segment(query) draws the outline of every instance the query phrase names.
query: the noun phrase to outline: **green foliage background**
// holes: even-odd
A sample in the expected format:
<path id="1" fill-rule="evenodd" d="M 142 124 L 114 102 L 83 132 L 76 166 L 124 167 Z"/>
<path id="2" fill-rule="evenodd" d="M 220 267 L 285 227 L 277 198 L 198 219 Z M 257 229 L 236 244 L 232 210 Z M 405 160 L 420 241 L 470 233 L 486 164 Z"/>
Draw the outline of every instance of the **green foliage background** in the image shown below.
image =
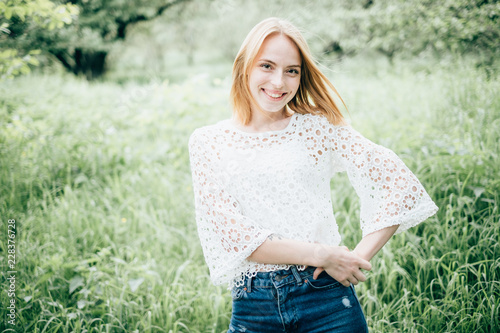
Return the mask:
<path id="1" fill-rule="evenodd" d="M 74 77 L 42 50 L 40 66 L 31 74 L 0 82 L 0 273 L 0 331 L 13 332 L 226 332 L 231 314 L 230 292 L 210 283 L 196 231 L 187 146 L 187 139 L 194 129 L 232 115 L 227 102 L 232 58 L 249 29 L 262 18 L 278 14 L 301 26 L 323 68 L 347 102 L 351 124 L 370 139 L 394 150 L 420 179 L 440 209 L 437 215 L 402 235 L 395 236 L 373 260 L 368 282 L 356 286 L 371 332 L 491 332 L 500 331 L 500 221 L 499 204 L 500 182 L 500 82 L 497 77 L 496 49 L 487 42 L 497 38 L 495 25 L 478 23 L 471 14 L 487 10 L 490 19 L 498 20 L 497 1 L 468 1 L 421 2 L 413 9 L 401 1 L 339 1 L 336 6 L 327 1 L 317 1 L 314 5 L 280 1 L 270 3 L 221 0 L 208 2 L 194 1 L 168 9 L 162 16 L 132 25 L 125 39 L 109 48 L 107 73 L 99 80 L 87 81 L 85 77 Z M 359 240 L 359 204 L 345 174 L 332 179 L 333 206 L 346 245 L 352 248 Z M 7 324 L 7 219 L 16 219 L 16 292 L 17 326 Z M 448 29 L 452 23 L 444 13 L 462 8 L 469 31 Z M 395 20 L 404 12 L 419 13 L 430 25 Z M 457 33 L 473 37 L 481 46 L 461 46 Z M 419 29 L 433 42 L 424 47 L 419 41 Z M 452 34 L 447 39 L 430 28 Z M 368 34 L 366 26 L 381 26 Z M 487 28 L 488 37 L 481 34 L 481 26 Z"/>

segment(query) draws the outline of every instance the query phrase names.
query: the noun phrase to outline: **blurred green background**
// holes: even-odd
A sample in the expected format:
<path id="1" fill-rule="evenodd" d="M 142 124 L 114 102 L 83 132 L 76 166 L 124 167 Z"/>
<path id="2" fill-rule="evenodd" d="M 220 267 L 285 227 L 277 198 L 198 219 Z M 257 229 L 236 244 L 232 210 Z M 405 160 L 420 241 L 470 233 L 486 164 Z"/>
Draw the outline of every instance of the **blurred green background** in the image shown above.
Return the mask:
<path id="1" fill-rule="evenodd" d="M 147 1 L 103 0 L 67 1 L 1 0 L 0 5 L 0 283 L 0 332 L 226 332 L 231 314 L 231 298 L 227 289 L 211 285 L 196 231 L 187 145 L 192 130 L 232 116 L 228 101 L 232 61 L 247 32 L 262 19 L 275 15 L 289 20 L 301 28 L 318 62 L 348 104 L 347 120 L 366 137 L 395 151 L 419 178 L 440 209 L 437 215 L 391 240 L 374 259 L 368 281 L 356 286 L 371 332 L 500 332 L 500 126 L 499 69 L 500 3 L 496 1 L 436 1 L 396 0 L 331 1 L 153 0 Z M 332 180 L 333 208 L 346 245 L 353 248 L 360 238 L 359 202 L 344 173 Z M 15 255 L 15 296 L 9 296 L 8 289 L 9 254 Z M 7 306 L 14 298 L 16 306 L 15 326 L 9 322 Z M 8 219 L 15 219 L 15 234 L 8 229 Z M 8 240 L 15 240 L 15 247 L 9 247 Z"/>

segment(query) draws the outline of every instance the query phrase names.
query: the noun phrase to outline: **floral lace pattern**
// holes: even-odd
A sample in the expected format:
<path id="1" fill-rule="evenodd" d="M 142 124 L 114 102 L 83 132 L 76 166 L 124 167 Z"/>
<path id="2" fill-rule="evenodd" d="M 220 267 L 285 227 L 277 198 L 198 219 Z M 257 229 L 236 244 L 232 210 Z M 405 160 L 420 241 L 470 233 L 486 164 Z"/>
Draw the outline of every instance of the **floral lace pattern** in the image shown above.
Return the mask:
<path id="1" fill-rule="evenodd" d="M 365 138 L 350 126 L 334 126 L 322 115 L 295 113 L 285 129 L 260 133 L 248 133 L 235 128 L 228 119 L 196 129 L 189 138 L 190 165 L 192 174 L 197 229 L 212 281 L 216 285 L 228 283 L 230 288 L 234 285 L 241 285 L 245 276 L 254 276 L 259 271 L 286 269 L 291 265 L 276 265 L 256 263 L 245 259 L 272 234 L 303 241 L 339 245 L 341 238 L 333 212 L 331 198 L 330 179 L 338 172 L 347 172 L 350 181 L 360 199 L 360 223 L 363 236 L 392 225 L 400 225 L 396 233 L 400 233 L 432 216 L 438 209 L 416 177 L 395 153 Z"/>

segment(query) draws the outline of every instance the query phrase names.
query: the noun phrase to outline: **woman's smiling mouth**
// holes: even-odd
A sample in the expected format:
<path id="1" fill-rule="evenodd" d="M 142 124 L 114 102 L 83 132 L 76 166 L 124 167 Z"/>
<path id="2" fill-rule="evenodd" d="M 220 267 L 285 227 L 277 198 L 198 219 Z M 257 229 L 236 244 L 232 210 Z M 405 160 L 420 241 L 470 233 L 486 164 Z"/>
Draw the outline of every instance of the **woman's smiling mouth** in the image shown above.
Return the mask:
<path id="1" fill-rule="evenodd" d="M 266 89 L 262 88 L 262 92 L 263 90 L 265 94 L 273 100 L 280 100 L 288 93 L 284 92 L 280 92 L 268 91 Z"/>

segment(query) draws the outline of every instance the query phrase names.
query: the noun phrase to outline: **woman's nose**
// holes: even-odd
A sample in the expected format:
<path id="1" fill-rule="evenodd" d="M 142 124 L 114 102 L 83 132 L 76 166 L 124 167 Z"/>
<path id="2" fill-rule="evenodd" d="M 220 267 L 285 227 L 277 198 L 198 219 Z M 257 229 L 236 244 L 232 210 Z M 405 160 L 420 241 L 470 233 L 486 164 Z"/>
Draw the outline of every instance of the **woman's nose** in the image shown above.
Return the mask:
<path id="1" fill-rule="evenodd" d="M 271 79 L 271 83 L 274 87 L 279 88 L 281 88 L 283 85 L 283 74 L 280 72 L 282 71 L 276 71 L 273 75 Z"/>

